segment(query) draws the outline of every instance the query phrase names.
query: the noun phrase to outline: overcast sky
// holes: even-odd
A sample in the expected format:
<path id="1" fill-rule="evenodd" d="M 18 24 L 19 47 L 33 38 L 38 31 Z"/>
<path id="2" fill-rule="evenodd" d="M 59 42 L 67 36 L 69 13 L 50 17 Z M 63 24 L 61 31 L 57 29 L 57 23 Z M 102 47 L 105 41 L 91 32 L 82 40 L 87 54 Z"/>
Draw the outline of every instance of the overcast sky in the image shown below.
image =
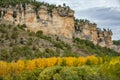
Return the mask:
<path id="1" fill-rule="evenodd" d="M 61 4 L 62 5 L 63 3 L 67 3 L 65 4 L 69 6 L 74 10 L 75 10 L 75 17 L 81 19 L 87 19 L 98 24 L 98 27 L 103 28 L 110 28 L 113 32 L 113 39 L 120 39 L 120 0 L 38 0 L 36 1 L 40 1 L 43 2 L 41 1 L 47 2 L 51 4 L 55 4 L 57 5 Z"/>

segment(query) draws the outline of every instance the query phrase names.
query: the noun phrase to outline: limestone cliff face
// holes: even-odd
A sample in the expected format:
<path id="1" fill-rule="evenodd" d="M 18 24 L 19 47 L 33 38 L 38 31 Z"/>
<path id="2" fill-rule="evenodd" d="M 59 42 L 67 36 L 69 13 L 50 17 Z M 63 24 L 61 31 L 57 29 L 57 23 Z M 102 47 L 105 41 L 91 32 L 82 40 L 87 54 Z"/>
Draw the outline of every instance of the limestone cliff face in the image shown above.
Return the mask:
<path id="1" fill-rule="evenodd" d="M 87 21 L 83 21 L 85 20 L 81 21 L 76 21 L 75 24 L 75 35 L 74 33 L 75 37 L 77 37 L 81 39 L 85 39 L 86 41 L 86 39 L 91 41 L 96 45 L 100 45 L 102 47 L 106 47 L 111 48 L 112 46 L 112 37 L 111 39 L 112 34 L 111 30 L 105 30 L 105 28 L 102 32 L 102 30 L 96 27 L 98 26 L 94 23 L 90 23 Z"/>
<path id="2" fill-rule="evenodd" d="M 12 21 L 13 23 L 17 25 L 18 24 L 25 24 L 27 25 L 29 30 L 32 31 L 37 32 L 35 31 L 42 30 L 44 34 L 48 34 L 64 36 L 68 38 L 72 38 L 73 33 L 74 29 L 74 11 L 66 7 L 58 7 L 51 10 L 51 13 L 46 6 L 40 6 L 37 10 L 36 12 L 35 10 L 35 6 L 29 4 L 24 6 L 22 5 L 16 5 L 16 7 L 9 6 L 7 9 L 1 8 L 0 13 L 1 11 L 2 16 L 4 19 L 5 20 Z"/>
<path id="3" fill-rule="evenodd" d="M 103 47 L 113 48 L 112 47 L 112 43 L 113 45 L 112 38 L 112 32 L 110 30 L 106 30 L 102 31 L 100 29 L 96 32 L 98 32 L 98 44 Z"/>
<path id="4" fill-rule="evenodd" d="M 115 50 L 115 51 L 120 53 L 120 45 L 112 45 L 112 49 Z"/>
<path id="5" fill-rule="evenodd" d="M 112 32 L 110 30 L 106 30 L 102 31 L 103 30 L 98 29 L 96 24 L 89 23 L 88 21 L 76 22 L 74 19 L 74 11 L 70 9 L 70 8 L 66 6 L 62 7 L 61 6 L 50 9 L 47 8 L 49 7 L 44 6 L 40 6 L 37 8 L 34 6 L 29 4 L 25 4 L 25 5 L 20 4 L 15 6 L 10 6 L 6 8 L 0 8 L 0 18 L 5 20 L 10 21 L 14 24 L 26 24 L 28 26 L 28 30 L 36 32 L 40 30 L 43 31 L 44 34 L 50 34 L 54 35 L 63 36 L 67 38 L 78 37 L 78 38 L 92 41 L 95 45 L 97 44 L 103 47 L 107 47 L 111 48 L 112 44 L 112 38 L 111 40 Z"/>
<path id="6" fill-rule="evenodd" d="M 97 44 L 97 37 L 98 39 L 97 32 L 96 28 L 97 30 L 96 26 L 94 26 L 90 24 L 91 25 L 87 24 L 81 24 L 77 23 L 79 24 L 75 26 L 75 37 L 77 37 L 81 39 L 85 39 L 86 41 L 86 39 L 92 41 L 93 41 L 94 44 Z"/>

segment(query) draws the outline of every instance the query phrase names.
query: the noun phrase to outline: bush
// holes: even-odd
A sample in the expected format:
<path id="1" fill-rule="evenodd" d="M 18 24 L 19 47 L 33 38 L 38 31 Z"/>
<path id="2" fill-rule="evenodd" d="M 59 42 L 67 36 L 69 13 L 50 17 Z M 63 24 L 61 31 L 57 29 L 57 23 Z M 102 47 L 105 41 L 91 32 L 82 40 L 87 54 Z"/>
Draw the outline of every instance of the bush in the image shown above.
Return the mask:
<path id="1" fill-rule="evenodd" d="M 63 49 L 64 45 L 63 44 L 59 42 L 55 42 L 54 45 L 54 46 L 58 48 Z"/>
<path id="2" fill-rule="evenodd" d="M 17 13 L 18 12 L 14 11 L 12 16 L 14 17 L 12 18 L 16 18 L 17 17 Z"/>
<path id="3" fill-rule="evenodd" d="M 15 31 L 14 33 L 13 31 L 11 38 L 13 39 L 17 39 L 19 33 Z"/>
<path id="4" fill-rule="evenodd" d="M 0 32 L 5 33 L 7 33 L 7 31 L 4 26 L 0 26 Z"/>
<path id="5" fill-rule="evenodd" d="M 113 58 L 112 59 L 112 60 L 108 62 L 107 62 L 104 64 L 103 65 L 101 69 L 103 70 L 101 70 L 104 74 L 104 75 L 108 77 L 112 80 L 120 80 L 120 58 L 119 57 L 115 57 Z"/>
<path id="6" fill-rule="evenodd" d="M 114 39 L 113 44 L 118 45 L 120 45 L 120 40 L 115 40 Z"/>
<path id="7" fill-rule="evenodd" d="M 80 80 L 79 75 L 78 77 L 77 69 L 72 67 L 71 68 L 65 67 L 60 71 L 60 74 L 62 78 L 62 79 L 67 80 Z"/>
<path id="8" fill-rule="evenodd" d="M 11 64 L 10 69 L 10 71 L 12 71 L 9 75 L 8 72 L 6 72 L 8 75 L 0 76 L 1 80 L 118 80 L 120 79 L 119 75 L 120 77 L 119 73 L 120 75 L 119 71 L 120 67 L 119 68 L 120 64 L 119 66 L 118 64 L 117 67 L 115 67 L 116 66 L 115 64 L 114 67 L 113 68 L 112 66 L 108 69 L 107 69 L 103 72 L 102 73 L 101 66 L 88 66 L 74 67 L 58 66 L 51 67 L 45 68 L 40 68 L 32 70 L 26 70 L 20 73 L 17 73 L 16 75 L 15 71 L 18 71 L 12 68 L 14 66 L 11 66 L 16 64 L 13 61 L 12 64 L 10 63 Z M 9 71 L 9 69 L 4 65 L 4 68 L 3 65 L 4 63 L 5 64 L 8 65 L 4 62 L 0 62 L 1 66 L 0 64 L 0 69 L 2 69 L 2 73 L 5 72 L 5 69 Z M 13 68 L 18 68 L 18 66 L 17 64 L 16 67 Z M 20 63 L 19 66 L 20 67 L 21 67 Z M 29 66 L 31 66 L 30 64 Z M 107 75 L 106 73 L 107 71 Z"/>
<path id="9" fill-rule="evenodd" d="M 58 66 L 58 67 L 47 68 L 41 72 L 39 76 L 39 80 L 53 80 L 53 76 L 57 74 L 58 72 L 59 74 L 59 71 L 63 68 L 61 67 Z M 55 76 L 54 78 L 56 79 Z"/>
<path id="10" fill-rule="evenodd" d="M 26 24 L 20 25 L 19 24 L 17 25 L 18 27 L 19 28 L 22 30 L 26 30 L 24 29 L 27 28 Z"/>
<path id="11" fill-rule="evenodd" d="M 43 69 L 36 69 L 38 70 L 30 71 L 26 71 L 19 74 L 12 73 L 14 74 L 10 75 L 8 75 L 3 77 L 2 76 L 0 80 L 38 80 L 39 74 L 41 73 Z"/>
<path id="12" fill-rule="evenodd" d="M 0 55 L 0 60 L 4 60 L 9 61 L 10 55 L 10 53 L 6 50 L 8 49 L 2 49 Z"/>
<path id="13" fill-rule="evenodd" d="M 43 34 L 43 32 L 41 31 L 37 31 L 36 34 L 37 37 L 41 37 Z"/>
<path id="14" fill-rule="evenodd" d="M 77 47 L 83 50 L 84 50 L 85 53 L 90 54 L 96 54 L 98 56 L 106 56 L 104 55 L 112 56 L 116 56 L 120 55 L 120 54 L 111 49 L 105 47 L 101 47 L 97 45 L 96 46 L 90 41 L 86 40 L 82 40 L 78 38 L 74 38 L 73 41 L 74 42 L 76 43 Z"/>

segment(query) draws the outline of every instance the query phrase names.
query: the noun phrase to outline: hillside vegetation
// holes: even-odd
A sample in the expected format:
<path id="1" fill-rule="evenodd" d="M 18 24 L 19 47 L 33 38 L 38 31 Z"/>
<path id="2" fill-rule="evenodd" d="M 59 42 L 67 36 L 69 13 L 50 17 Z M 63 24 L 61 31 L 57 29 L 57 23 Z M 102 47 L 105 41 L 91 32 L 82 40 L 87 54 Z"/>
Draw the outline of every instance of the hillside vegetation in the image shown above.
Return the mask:
<path id="1" fill-rule="evenodd" d="M 120 45 L 120 40 L 113 40 L 113 44 L 116 45 Z"/>
<path id="2" fill-rule="evenodd" d="M 21 59 L 32 59 L 42 57 L 48 57 L 57 56 L 55 57 L 62 56 L 78 56 L 82 55 L 80 56 L 94 55 L 92 54 L 99 56 L 105 56 L 103 55 L 114 56 L 118 55 L 120 54 L 108 48 L 101 48 L 100 46 L 96 46 L 91 42 L 87 40 L 81 40 L 78 38 L 76 38 L 72 40 L 62 37 L 50 35 L 44 35 L 42 31 L 39 31 L 35 33 L 28 30 L 26 32 L 26 25 L 16 25 L 18 26 L 11 25 L 7 25 L 1 24 L 0 27 L 0 60 L 9 61 L 15 61 Z"/>

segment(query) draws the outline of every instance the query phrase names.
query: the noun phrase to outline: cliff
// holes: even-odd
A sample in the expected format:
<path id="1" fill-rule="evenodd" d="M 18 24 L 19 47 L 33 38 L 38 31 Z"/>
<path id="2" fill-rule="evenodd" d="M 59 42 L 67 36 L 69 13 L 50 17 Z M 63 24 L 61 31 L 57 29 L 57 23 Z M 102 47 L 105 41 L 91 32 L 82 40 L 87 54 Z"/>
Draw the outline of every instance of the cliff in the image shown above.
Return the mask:
<path id="1" fill-rule="evenodd" d="M 32 31 L 36 32 L 40 30 L 42 30 L 44 34 L 52 34 L 57 35 L 64 36 L 68 38 L 72 38 L 72 34 L 74 30 L 73 27 L 74 29 L 74 11 L 72 10 L 68 7 L 61 7 L 61 6 L 53 8 L 51 10 L 47 8 L 47 7 L 43 5 L 38 7 L 36 11 L 36 6 L 34 6 L 30 4 L 24 4 L 26 5 L 19 4 L 14 7 L 10 5 L 8 8 L 2 8 L 0 9 L 1 15 L 1 19 L 8 20 L 6 21 L 11 21 L 13 23 L 17 25 L 18 24 L 25 24 L 27 25 L 29 30 Z"/>
<path id="2" fill-rule="evenodd" d="M 97 25 L 93 23 L 89 23 L 88 21 L 81 20 L 83 21 L 75 20 L 74 19 L 74 11 L 72 10 L 67 6 L 60 7 L 62 6 L 54 7 L 47 7 L 43 5 L 39 6 L 36 7 L 35 5 L 27 4 L 20 4 L 13 6 L 9 5 L 9 6 L 5 8 L 1 7 L 0 10 L 0 16 L 1 20 L 5 20 L 9 21 L 14 24 L 16 25 L 21 24 L 19 25 L 26 24 L 27 26 L 27 30 L 29 30 L 35 32 L 39 31 L 39 30 L 43 31 L 44 34 L 50 34 L 54 35 L 63 36 L 70 39 L 74 37 L 78 38 L 92 41 L 95 45 L 99 45 L 103 47 L 107 47 L 111 48 L 112 44 L 112 32 L 109 30 L 105 30 L 103 31 L 97 28 Z"/>
<path id="3" fill-rule="evenodd" d="M 112 46 L 112 31 L 108 29 L 107 31 L 106 29 L 102 30 L 96 27 L 98 26 L 94 23 L 91 23 L 87 20 L 80 20 L 76 19 L 75 22 L 75 31 L 74 36 L 79 38 L 82 39 L 86 40 L 86 39 L 93 42 L 95 45 L 100 45 L 102 47 L 106 47 L 111 48 Z"/>

